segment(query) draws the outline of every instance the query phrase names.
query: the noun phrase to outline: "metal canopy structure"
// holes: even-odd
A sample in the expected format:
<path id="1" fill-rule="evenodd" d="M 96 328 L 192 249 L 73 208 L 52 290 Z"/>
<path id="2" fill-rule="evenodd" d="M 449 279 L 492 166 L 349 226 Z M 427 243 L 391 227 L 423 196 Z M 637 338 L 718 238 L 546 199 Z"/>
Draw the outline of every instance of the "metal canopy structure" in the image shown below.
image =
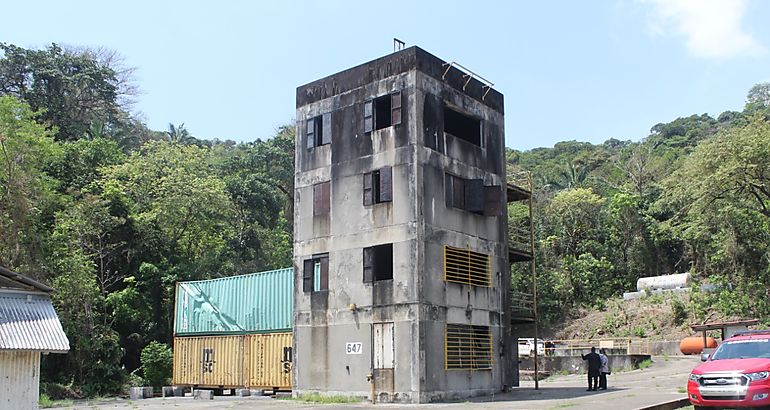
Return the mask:
<path id="1" fill-rule="evenodd" d="M 724 322 L 717 322 L 691 325 L 691 330 L 702 333 L 704 345 L 706 347 L 707 331 L 712 330 L 720 330 L 722 340 L 726 339 L 726 329 L 737 327 L 746 327 L 756 325 L 759 323 L 759 319 L 749 319 L 745 320 L 741 320 Z"/>

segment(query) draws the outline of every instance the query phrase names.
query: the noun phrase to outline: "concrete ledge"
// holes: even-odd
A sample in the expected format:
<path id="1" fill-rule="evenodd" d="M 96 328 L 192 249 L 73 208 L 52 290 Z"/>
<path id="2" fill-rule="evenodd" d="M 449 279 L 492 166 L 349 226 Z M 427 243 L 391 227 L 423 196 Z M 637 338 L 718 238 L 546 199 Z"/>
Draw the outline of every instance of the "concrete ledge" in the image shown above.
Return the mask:
<path id="1" fill-rule="evenodd" d="M 149 398 L 153 397 L 153 387 L 131 387 L 129 390 L 129 396 L 130 400 L 137 400 Z"/>
<path id="2" fill-rule="evenodd" d="M 193 394 L 192 394 L 194 399 L 213 400 L 214 398 L 214 391 L 212 390 L 199 390 L 195 389 L 197 390 L 193 390 Z"/>
<path id="3" fill-rule="evenodd" d="M 657 404 L 650 406 L 638 408 L 637 410 L 672 410 L 690 406 L 691 405 L 689 399 L 685 397 L 685 398 L 673 400 Z"/>

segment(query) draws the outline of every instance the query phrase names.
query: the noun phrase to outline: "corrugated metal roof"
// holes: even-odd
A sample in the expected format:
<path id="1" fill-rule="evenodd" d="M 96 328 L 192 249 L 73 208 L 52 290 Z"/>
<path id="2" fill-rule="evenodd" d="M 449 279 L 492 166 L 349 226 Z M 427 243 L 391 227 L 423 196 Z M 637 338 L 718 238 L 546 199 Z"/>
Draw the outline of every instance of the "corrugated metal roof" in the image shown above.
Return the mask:
<path id="1" fill-rule="evenodd" d="M 0 291 L 0 350 L 30 350 L 48 352 L 59 352 L 63 353 L 69 350 L 69 343 L 50 299 L 46 295 L 17 292 Z"/>
<path id="2" fill-rule="evenodd" d="M 286 331 L 292 328 L 293 312 L 293 268 L 287 268 L 272 271 L 201 281 L 178 282 L 175 309 L 175 335 L 237 334 L 244 333 Z"/>

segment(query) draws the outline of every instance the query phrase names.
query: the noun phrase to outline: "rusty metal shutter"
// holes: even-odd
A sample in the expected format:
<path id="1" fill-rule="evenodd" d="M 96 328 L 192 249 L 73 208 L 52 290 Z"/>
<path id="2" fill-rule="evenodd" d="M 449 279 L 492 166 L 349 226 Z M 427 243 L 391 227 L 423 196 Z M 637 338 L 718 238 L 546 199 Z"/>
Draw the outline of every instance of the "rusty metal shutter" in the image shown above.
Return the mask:
<path id="1" fill-rule="evenodd" d="M 483 179 L 472 179 L 470 180 L 465 180 L 465 209 L 471 212 L 484 212 L 485 202 Z"/>
<path id="2" fill-rule="evenodd" d="M 306 121 L 306 145 L 309 150 L 315 146 L 315 140 L 314 125 L 315 121 L 314 119 L 310 119 Z"/>
<path id="3" fill-rule="evenodd" d="M 453 207 L 453 179 L 451 174 L 445 173 L 444 187 L 445 199 L 445 203 L 447 208 Z"/>
<path id="4" fill-rule="evenodd" d="M 373 282 L 374 278 L 374 256 L 375 252 L 373 247 L 363 248 L 363 282 L 368 283 Z"/>
<path id="5" fill-rule="evenodd" d="M 325 113 L 322 117 L 322 133 L 321 135 L 322 139 L 321 144 L 323 145 L 331 143 L 332 137 L 332 128 L 331 113 Z"/>
<path id="6" fill-rule="evenodd" d="M 364 103 L 364 132 L 367 133 L 372 132 L 374 127 L 373 118 L 373 101 L 370 100 Z"/>
<path id="7" fill-rule="evenodd" d="M 456 176 L 452 176 L 452 206 L 459 209 L 465 209 L 466 202 L 465 197 L 465 191 L 466 193 L 465 184 L 465 180 Z"/>
<path id="8" fill-rule="evenodd" d="M 372 173 L 365 173 L 363 176 L 363 205 L 368 206 L 373 204 L 373 188 Z"/>
<path id="9" fill-rule="evenodd" d="M 502 216 L 502 203 L 501 199 L 502 195 L 502 190 L 500 186 L 484 186 L 484 196 L 485 200 L 484 215 L 487 216 Z"/>
<path id="10" fill-rule="evenodd" d="M 379 197 L 377 202 L 392 202 L 392 167 L 388 166 L 379 170 Z"/>
<path id="11" fill-rule="evenodd" d="M 402 100 L 402 94 L 400 91 L 392 94 L 391 97 L 391 125 L 401 124 L 402 110 L 401 112 Z"/>
<path id="12" fill-rule="evenodd" d="M 330 182 L 326 182 L 317 184 L 313 186 L 313 215 L 315 216 L 328 214 L 330 211 Z"/>
<path id="13" fill-rule="evenodd" d="M 314 263 L 314 259 L 307 259 L 303 261 L 303 292 L 311 292 L 313 289 L 313 281 Z"/>
<path id="14" fill-rule="evenodd" d="M 329 260 L 328 256 L 323 256 L 319 258 L 320 264 L 320 276 L 321 274 L 320 283 L 320 290 L 327 290 L 329 287 L 328 277 L 329 265 Z"/>

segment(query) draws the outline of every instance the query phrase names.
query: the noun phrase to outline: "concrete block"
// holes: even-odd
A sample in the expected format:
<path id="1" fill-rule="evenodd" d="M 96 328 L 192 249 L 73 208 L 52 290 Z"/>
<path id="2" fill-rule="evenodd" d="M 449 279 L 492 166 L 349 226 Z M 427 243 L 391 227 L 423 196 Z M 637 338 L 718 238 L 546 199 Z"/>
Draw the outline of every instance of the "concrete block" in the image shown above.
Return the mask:
<path id="1" fill-rule="evenodd" d="M 131 387 L 129 390 L 129 398 L 132 400 L 137 400 L 149 398 L 153 397 L 153 387 Z"/>
<path id="2" fill-rule="evenodd" d="M 173 397 L 175 396 L 174 391 L 174 387 L 172 386 L 163 386 L 162 389 L 162 397 Z"/>
<path id="3" fill-rule="evenodd" d="M 264 390 L 260 389 L 251 389 L 250 392 L 251 396 L 264 396 L 265 394 Z"/>
<path id="4" fill-rule="evenodd" d="M 235 389 L 235 396 L 242 397 L 246 397 L 251 395 L 251 390 L 247 389 Z"/>
<path id="5" fill-rule="evenodd" d="M 287 399 L 292 397 L 292 393 L 290 392 L 275 392 L 274 397 L 275 398 L 280 398 Z"/>
<path id="6" fill-rule="evenodd" d="M 196 399 L 209 400 L 213 400 L 214 398 L 214 391 L 212 390 L 199 390 L 195 389 L 197 390 L 193 390 L 193 398 Z"/>

